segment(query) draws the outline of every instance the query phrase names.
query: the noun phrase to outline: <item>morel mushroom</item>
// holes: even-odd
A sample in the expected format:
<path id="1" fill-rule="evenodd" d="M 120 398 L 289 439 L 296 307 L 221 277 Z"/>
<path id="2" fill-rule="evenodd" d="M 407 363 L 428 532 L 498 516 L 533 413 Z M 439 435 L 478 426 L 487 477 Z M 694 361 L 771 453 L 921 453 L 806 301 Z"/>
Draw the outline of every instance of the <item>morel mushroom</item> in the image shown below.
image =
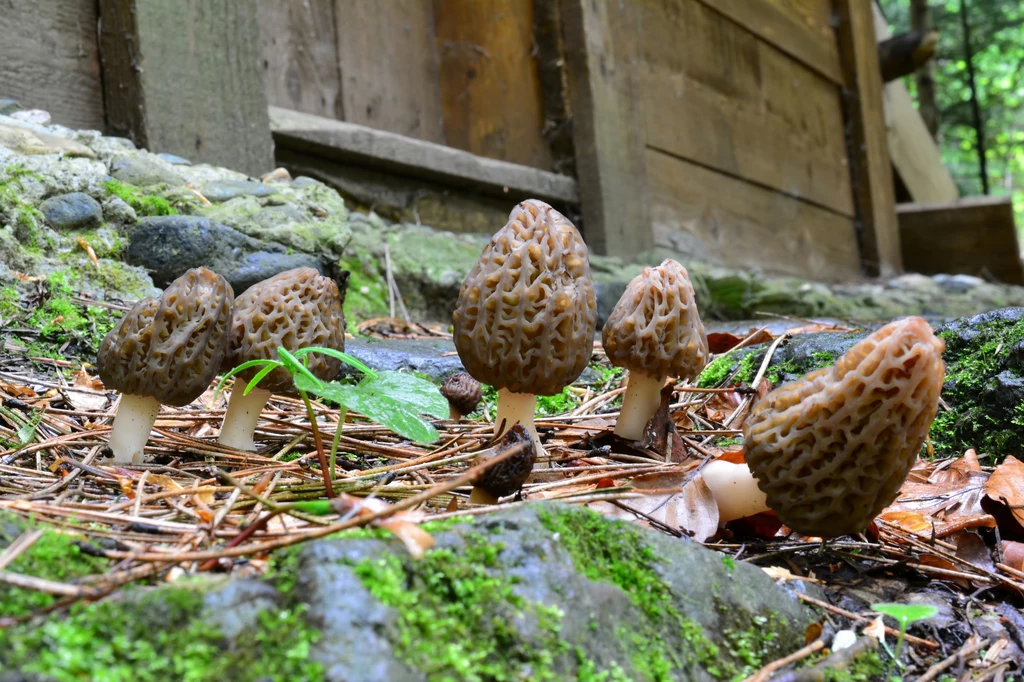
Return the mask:
<path id="1" fill-rule="evenodd" d="M 805 535 L 831 538 L 863 531 L 878 514 L 895 499 L 917 457 L 936 413 L 946 367 L 941 357 L 946 347 L 922 318 L 912 317 L 891 323 L 854 345 L 834 366 L 817 371 L 773 391 L 756 403 L 744 426 L 744 446 L 747 464 L 765 495 L 767 504 L 790 528 Z"/>
<path id="2" fill-rule="evenodd" d="M 482 388 L 480 382 L 465 372 L 457 372 L 448 377 L 442 385 L 440 391 L 449 403 L 451 421 L 459 421 L 465 415 L 472 413 L 482 399 Z"/>
<path id="3" fill-rule="evenodd" d="M 490 460 L 506 452 L 513 447 L 520 448 L 519 452 L 486 470 L 475 483 L 470 495 L 469 503 L 496 505 L 499 498 L 517 493 L 529 478 L 537 458 L 537 452 L 532 437 L 521 424 L 514 424 L 494 447 L 484 452 L 473 461 L 474 465 Z"/>
<path id="4" fill-rule="evenodd" d="M 552 207 L 538 200 L 527 200 L 514 208 L 506 225 L 494 235 L 462 285 L 454 315 L 454 342 L 468 374 L 498 390 L 496 434 L 520 422 L 533 439 L 538 453 L 543 452 L 534 424 L 536 395 L 554 395 L 578 378 L 591 358 L 596 327 L 596 295 L 590 274 L 588 250 L 575 226 Z"/>
<path id="5" fill-rule="evenodd" d="M 685 268 L 674 260 L 668 259 L 655 268 L 646 268 L 631 281 L 609 316 L 602 333 L 603 346 L 612 364 L 629 370 L 627 385 L 615 431 L 620 437 L 636 441 L 642 440 L 645 426 L 661 404 L 661 391 L 667 377 L 677 377 L 689 380 L 698 376 L 707 363 L 709 349 L 704 327 L 698 313 L 693 288 Z"/>
<path id="6" fill-rule="evenodd" d="M 227 350 L 234 296 L 231 286 L 223 277 L 205 268 L 195 268 L 188 271 L 169 285 L 158 298 L 145 298 L 136 303 L 102 341 L 97 357 L 98 373 L 105 387 L 122 393 L 109 440 L 115 463 L 137 463 L 141 461 L 144 449 L 161 404 L 179 407 L 189 404 L 205 391 L 217 373 Z"/>
<path id="7" fill-rule="evenodd" d="M 249 360 L 278 359 L 277 348 L 282 347 L 293 352 L 305 347 L 317 346 L 344 351 L 345 320 L 343 313 L 343 295 L 335 281 L 319 274 L 314 268 L 305 267 L 286 271 L 251 286 L 236 299 L 230 349 L 222 368 L 227 371 Z M 254 367 L 238 372 L 219 438 L 221 444 L 241 450 L 255 450 L 254 433 L 259 416 L 272 394 L 296 395 L 291 375 L 283 368 L 276 368 L 268 374 L 245 396 L 244 389 L 260 368 Z M 333 380 L 340 370 L 340 360 L 318 353 L 306 355 L 310 372 L 319 379 Z"/>

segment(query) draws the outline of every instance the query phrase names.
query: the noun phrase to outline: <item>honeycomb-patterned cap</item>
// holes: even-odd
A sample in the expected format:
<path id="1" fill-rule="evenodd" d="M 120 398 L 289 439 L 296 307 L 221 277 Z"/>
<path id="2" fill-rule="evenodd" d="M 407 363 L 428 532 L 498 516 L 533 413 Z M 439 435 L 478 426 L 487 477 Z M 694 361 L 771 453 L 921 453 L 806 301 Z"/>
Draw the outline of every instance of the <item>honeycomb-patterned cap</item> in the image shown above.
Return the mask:
<path id="1" fill-rule="evenodd" d="M 602 333 L 602 342 L 609 359 L 614 365 L 655 377 L 676 377 L 692 379 L 699 375 L 707 363 L 709 352 L 705 329 L 698 312 L 693 288 L 685 268 L 674 260 L 668 259 L 655 268 L 646 268 L 631 281 L 609 316 Z"/>
<path id="2" fill-rule="evenodd" d="M 810 373 L 802 379 L 779 387 L 757 402 L 743 429 L 746 460 L 770 506 L 788 526 L 803 534 L 828 538 L 862 531 L 896 496 L 914 463 L 935 416 L 944 378 L 944 342 L 935 336 L 925 319 L 913 317 L 889 324 L 855 345 L 834 366 Z"/>
<path id="3" fill-rule="evenodd" d="M 101 343 L 97 357 L 98 373 L 105 387 L 131 395 L 151 396 L 164 404 L 180 407 L 189 404 L 203 393 L 216 375 L 227 351 L 234 296 L 230 284 L 221 276 L 205 268 L 194 268 L 169 284 L 159 297 L 142 299 L 133 306 Z"/>
<path id="4" fill-rule="evenodd" d="M 230 351 L 222 366 L 228 370 L 250 360 L 263 359 L 278 359 L 277 347 L 295 351 L 305 347 L 317 346 L 344 351 L 345 325 L 343 310 L 343 295 L 335 281 L 322 275 L 314 268 L 306 267 L 286 271 L 249 287 L 236 299 Z M 340 360 L 316 353 L 308 354 L 308 370 L 321 380 L 334 380 L 340 369 Z M 283 368 L 277 368 L 260 381 L 259 388 L 281 394 L 295 394 L 292 376 Z M 249 381 L 260 369 L 256 367 L 239 372 L 240 380 Z"/>
<path id="5" fill-rule="evenodd" d="M 507 496 L 519 491 L 528 479 L 533 470 L 537 455 L 532 437 L 521 424 L 517 423 L 507 431 L 491 450 L 487 451 L 476 458 L 472 464 L 482 463 L 504 453 L 511 447 L 521 447 L 520 451 L 484 472 L 474 484 L 497 498 Z"/>
<path id="6" fill-rule="evenodd" d="M 465 372 L 457 372 L 448 377 L 442 385 L 440 391 L 452 407 L 461 415 L 467 415 L 473 412 L 482 399 L 482 388 L 480 382 Z"/>
<path id="7" fill-rule="evenodd" d="M 582 374 L 592 354 L 596 323 L 596 294 L 590 274 L 588 249 L 574 225 L 545 202 L 530 200 L 521 203 L 511 212 L 508 223 L 494 235 L 462 285 L 453 319 L 455 344 L 465 368 L 475 379 L 499 389 L 538 395 L 555 395 Z"/>

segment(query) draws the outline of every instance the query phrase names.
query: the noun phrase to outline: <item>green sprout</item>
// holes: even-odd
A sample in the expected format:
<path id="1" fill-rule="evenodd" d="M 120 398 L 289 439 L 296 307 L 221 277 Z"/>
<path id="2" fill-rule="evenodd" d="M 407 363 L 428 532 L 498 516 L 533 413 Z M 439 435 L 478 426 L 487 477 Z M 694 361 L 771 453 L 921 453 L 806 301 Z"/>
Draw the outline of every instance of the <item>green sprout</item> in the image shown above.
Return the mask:
<path id="1" fill-rule="evenodd" d="M 871 605 L 872 610 L 889 616 L 898 622 L 900 626 L 900 632 L 893 657 L 902 668 L 899 658 L 905 638 L 908 625 L 912 623 L 933 617 L 940 611 L 936 606 L 924 604 L 913 604 L 881 603 Z"/>
<path id="2" fill-rule="evenodd" d="M 244 389 L 243 395 L 248 395 L 264 377 L 277 368 L 283 368 L 290 373 L 311 423 L 328 495 L 333 498 L 331 482 L 335 477 L 337 452 L 345 416 L 340 414 L 328 460 L 324 457 L 315 415 L 308 396 L 312 394 L 335 404 L 345 410 L 351 409 L 417 443 L 429 444 L 437 440 L 439 435 L 434 426 L 420 415 L 424 414 L 446 419 L 450 411 L 447 402 L 433 383 L 411 374 L 391 371 L 376 372 L 353 356 L 330 348 L 310 347 L 291 352 L 280 347 L 276 350 L 280 360 L 266 359 L 246 361 L 225 374 L 215 389 L 214 400 L 228 379 L 249 368 L 261 367 Z M 345 385 L 336 381 L 324 382 L 315 377 L 307 367 L 308 355 L 313 352 L 328 355 L 352 367 L 365 376 L 355 385 Z"/>

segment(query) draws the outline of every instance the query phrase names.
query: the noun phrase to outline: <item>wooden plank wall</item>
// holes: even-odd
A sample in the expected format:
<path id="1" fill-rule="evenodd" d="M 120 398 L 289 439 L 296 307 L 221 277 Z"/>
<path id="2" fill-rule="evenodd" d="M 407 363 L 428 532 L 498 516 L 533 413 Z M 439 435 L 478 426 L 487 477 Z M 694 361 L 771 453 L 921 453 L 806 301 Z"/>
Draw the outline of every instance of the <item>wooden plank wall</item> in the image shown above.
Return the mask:
<path id="1" fill-rule="evenodd" d="M 97 3 L 62 0 L 7 0 L 0 4 L 0 98 L 17 99 L 25 107 L 48 110 L 55 122 L 74 128 L 104 129 L 104 108 L 97 34 Z"/>
<path id="2" fill-rule="evenodd" d="M 829 24 L 831 0 L 662 0 L 641 0 L 634 5 L 640 30 L 639 88 L 646 140 L 644 152 L 654 243 L 688 258 L 763 267 L 766 271 L 831 279 L 858 275 L 861 266 L 840 89 L 843 79 L 834 31 Z"/>
<path id="3" fill-rule="evenodd" d="M 339 119 L 469 151 L 482 156 L 550 170 L 553 157 L 542 134 L 544 107 L 534 49 L 533 3 L 525 0 L 315 0 L 282 3 L 278 0 L 259 0 L 259 17 L 263 39 L 268 96 L 273 106 Z"/>

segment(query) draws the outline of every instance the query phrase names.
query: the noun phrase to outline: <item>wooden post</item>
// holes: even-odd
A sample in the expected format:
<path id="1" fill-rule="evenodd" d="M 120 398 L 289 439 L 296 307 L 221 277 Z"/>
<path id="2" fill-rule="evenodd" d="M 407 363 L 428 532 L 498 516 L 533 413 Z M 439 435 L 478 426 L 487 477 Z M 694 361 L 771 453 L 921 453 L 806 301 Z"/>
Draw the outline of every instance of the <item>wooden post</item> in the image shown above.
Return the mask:
<path id="1" fill-rule="evenodd" d="M 640 92 L 632 71 L 639 56 L 639 32 L 635 24 L 635 7 L 630 3 L 583 0 L 562 0 L 562 6 L 578 180 L 583 216 L 583 233 L 590 248 L 597 253 L 630 259 L 654 245 L 647 196 L 645 158 L 645 127 L 640 105 Z"/>
<path id="2" fill-rule="evenodd" d="M 173 153 L 197 162 L 211 162 L 256 175 L 273 169 L 273 147 L 268 118 L 256 0 L 100 0 L 100 49 L 108 127 L 111 133 L 127 136 L 152 151 Z"/>
<path id="3" fill-rule="evenodd" d="M 892 171 L 887 141 L 882 89 L 882 81 L 872 14 L 872 3 L 867 0 L 834 0 L 838 18 L 837 35 L 846 86 L 843 91 L 848 135 L 848 145 L 861 249 L 861 259 L 865 274 L 887 276 L 903 270 Z"/>

